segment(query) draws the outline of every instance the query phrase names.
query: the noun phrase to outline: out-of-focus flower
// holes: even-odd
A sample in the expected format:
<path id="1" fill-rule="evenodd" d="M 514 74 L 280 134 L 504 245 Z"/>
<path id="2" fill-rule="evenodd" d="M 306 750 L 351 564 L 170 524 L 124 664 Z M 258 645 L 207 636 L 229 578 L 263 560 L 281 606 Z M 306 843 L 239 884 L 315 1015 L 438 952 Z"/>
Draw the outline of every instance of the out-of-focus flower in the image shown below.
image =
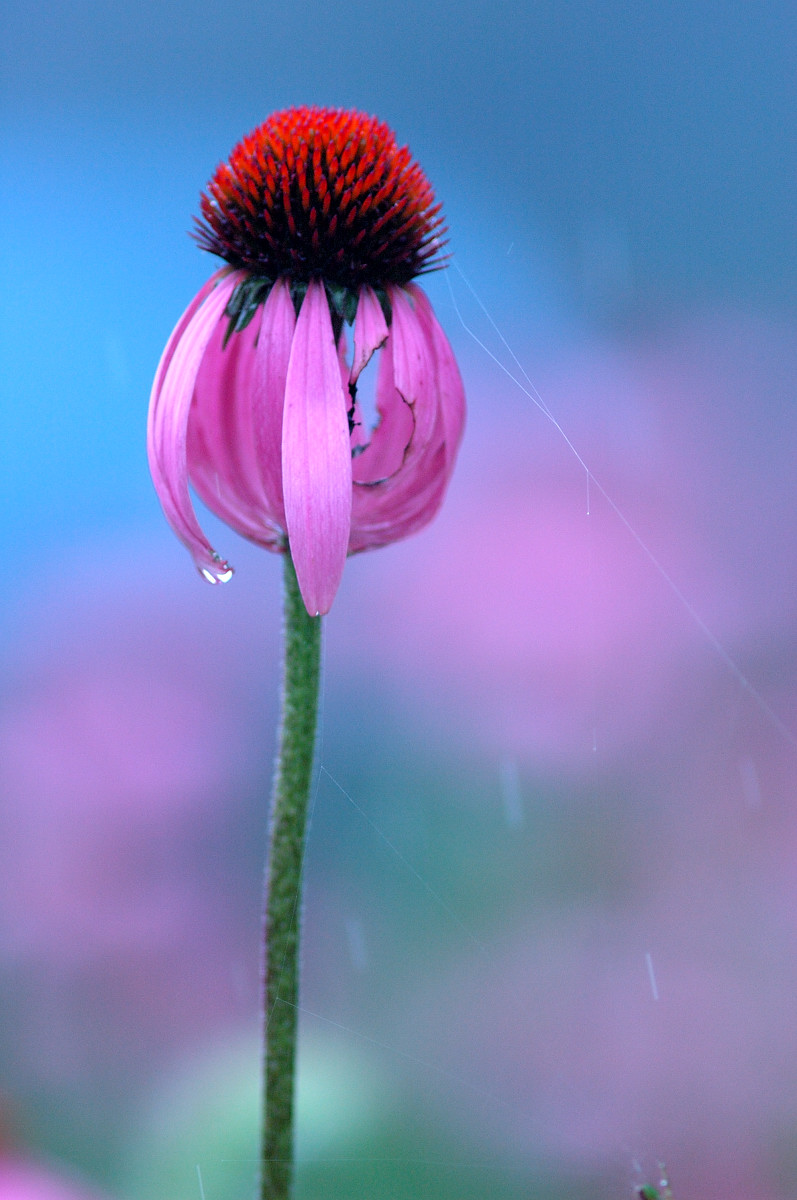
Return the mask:
<path id="1" fill-rule="evenodd" d="M 228 162 L 220 165 L 202 198 L 198 244 L 230 263 L 205 284 L 179 321 L 164 352 L 152 390 L 148 440 L 151 472 L 167 518 L 209 582 L 224 581 L 232 574 L 200 528 L 189 497 L 189 480 L 208 507 L 246 538 L 277 552 L 290 545 L 304 601 L 311 614 L 327 612 L 334 600 L 347 554 L 403 539 L 429 522 L 440 506 L 453 466 L 464 422 L 464 393 L 453 354 L 424 293 L 410 280 L 443 265 L 440 254 L 444 231 L 440 208 L 422 171 L 383 123 L 354 111 L 301 107 L 276 113 L 235 147 Z M 377 425 L 368 431 L 356 394 L 359 376 L 377 350 L 381 350 L 376 386 Z M 354 356 L 348 361 L 343 324 L 354 324 Z"/>
<path id="2" fill-rule="evenodd" d="M 673 1169 L 673 1194 L 717 1200 L 733 1196 L 783 1200 L 795 1194 L 793 1082 L 797 1065 L 790 1000 L 795 988 L 793 777 L 792 748 L 765 726 L 751 752 L 757 760 L 755 798 L 748 778 L 738 778 L 734 746 L 714 724 L 716 709 L 695 732 L 695 750 L 649 783 L 647 794 L 632 791 L 603 851 L 592 837 L 590 855 L 598 870 L 593 884 L 572 881 L 548 864 L 557 894 L 536 896 L 539 907 L 481 959 L 465 958 L 405 1015 L 417 1060 L 459 1076 L 485 1103 L 460 1110 L 492 1149 L 524 1163 L 551 1155 L 569 1165 L 616 1172 L 618 1157 L 663 1157 Z M 624 877 L 620 890 L 597 900 L 611 870 Z M 527 846 L 538 838 L 544 806 L 539 804 Z M 447 1119 L 461 1119 L 449 1100 Z M 599 822 L 617 821 L 606 810 Z M 621 836 L 627 851 L 616 856 Z M 779 776 L 788 767 L 791 783 Z"/>
<path id="3" fill-rule="evenodd" d="M 361 565 L 353 602 L 337 625 L 328 651 L 351 670 L 352 655 L 370 636 L 362 616 L 370 609 L 379 612 L 391 594 L 397 596 L 404 619 L 403 638 L 369 642 L 364 661 L 383 685 L 385 676 L 411 691 L 423 663 L 425 686 L 413 703 L 428 728 L 447 741 L 459 738 L 497 758 L 514 758 L 548 771 L 593 772 L 598 744 L 601 762 L 635 759 L 666 718 L 668 730 L 683 711 L 670 702 L 692 660 L 694 636 L 687 622 L 674 622 L 672 594 L 595 487 L 588 514 L 586 481 L 578 463 L 549 436 L 537 413 L 494 413 L 462 458 L 460 483 L 447 504 L 446 519 L 411 556 L 401 546 L 379 561 Z M 694 579 L 695 559 L 683 530 L 687 519 L 670 478 L 663 448 L 641 435 L 632 455 L 603 435 L 594 448 L 601 475 L 624 500 L 676 577 Z M 591 360 L 592 394 L 605 374 L 608 389 L 620 374 L 611 362 Z M 568 393 L 573 404 L 587 404 L 589 382 L 579 378 Z"/>
<path id="4" fill-rule="evenodd" d="M 0 699 L 0 844 L 10 848 L 0 873 L 0 981 L 13 1039 L 5 1041 L 5 1080 L 31 1080 L 36 1100 L 59 1111 L 66 1096 L 72 1129 L 99 1143 L 125 1120 L 150 1072 L 219 1026 L 254 1018 L 257 1011 L 257 918 L 248 916 L 261 868 L 259 851 L 241 855 L 238 829 L 258 830 L 259 773 L 263 732 L 247 720 L 249 688 L 260 688 L 263 661 L 274 657 L 279 636 L 276 619 L 257 629 L 267 648 L 260 649 L 246 632 L 255 628 L 246 586 L 225 597 L 238 617 L 223 636 L 208 638 L 209 597 L 180 572 L 147 577 L 135 543 L 128 542 L 118 557 L 100 552 L 79 580 L 37 583 L 37 599 L 27 602 L 13 652 L 3 654 L 5 688 Z M 196 645 L 207 646 L 197 661 Z"/>
<path id="5" fill-rule="evenodd" d="M 125 1196 L 167 1196 L 172 1200 L 196 1200 L 197 1178 L 185 1169 L 186 1161 L 199 1163 L 207 1192 L 222 1200 L 235 1200 L 251 1191 L 257 1164 L 251 1152 L 257 1140 L 260 1083 L 258 1034 L 255 1027 L 227 1032 L 158 1074 L 152 1095 L 134 1125 L 123 1175 Z M 351 1044 L 341 1030 L 307 1031 L 303 1038 L 298 1070 L 296 1162 L 304 1164 L 351 1155 L 394 1114 L 398 1098 L 361 1048 Z"/>
<path id="6" fill-rule="evenodd" d="M 370 669 L 382 695 L 388 685 L 406 690 L 426 737 L 451 744 L 456 738 L 496 759 L 515 759 L 544 772 L 592 777 L 596 764 L 649 779 L 667 738 L 693 739 L 708 701 L 725 682 L 729 707 L 740 704 L 739 682 L 712 641 L 714 637 L 792 730 L 791 703 L 782 692 L 793 676 L 797 586 L 795 508 L 784 496 L 793 487 L 796 423 L 790 389 L 797 366 L 793 334 L 787 325 L 718 312 L 620 348 L 599 342 L 569 345 L 538 364 L 536 349 L 520 356 L 534 362 L 536 382 L 595 476 L 591 484 L 561 435 L 529 402 L 506 409 L 488 404 L 496 375 L 469 370 L 477 433 L 463 450 L 444 518 L 421 543 L 357 564 L 357 584 L 328 644 L 328 662 L 357 674 L 357 689 Z M 403 612 L 401 639 L 371 638 L 366 612 L 380 611 L 388 600 Z"/>
<path id="7" fill-rule="evenodd" d="M 98 1200 L 98 1193 L 88 1189 L 74 1180 L 64 1178 L 30 1162 L 23 1158 L 2 1156 L 0 1160 L 0 1200 Z"/>

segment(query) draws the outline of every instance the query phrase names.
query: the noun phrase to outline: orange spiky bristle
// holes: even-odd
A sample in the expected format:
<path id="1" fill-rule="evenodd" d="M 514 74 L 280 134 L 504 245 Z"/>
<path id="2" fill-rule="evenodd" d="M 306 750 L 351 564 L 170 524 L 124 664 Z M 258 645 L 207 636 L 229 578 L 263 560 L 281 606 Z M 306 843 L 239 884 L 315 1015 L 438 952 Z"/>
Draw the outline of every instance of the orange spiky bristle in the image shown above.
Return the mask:
<path id="1" fill-rule="evenodd" d="M 272 280 L 283 274 L 298 282 L 320 277 L 329 284 L 355 289 L 366 283 L 375 288 L 404 282 L 443 265 L 440 255 L 446 229 L 431 186 L 406 147 L 399 148 L 389 126 L 357 111 L 304 106 L 277 112 L 235 146 L 227 163 L 220 164 L 201 199 L 202 218 L 197 218 L 195 236 L 201 247 L 254 274 Z"/>

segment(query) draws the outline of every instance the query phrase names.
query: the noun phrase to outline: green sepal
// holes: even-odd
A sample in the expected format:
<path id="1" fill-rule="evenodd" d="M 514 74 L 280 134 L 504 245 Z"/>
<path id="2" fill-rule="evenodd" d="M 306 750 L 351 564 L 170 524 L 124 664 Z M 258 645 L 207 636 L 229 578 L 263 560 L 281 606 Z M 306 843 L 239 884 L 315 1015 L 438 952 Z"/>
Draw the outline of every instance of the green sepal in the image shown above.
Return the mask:
<path id="1" fill-rule="evenodd" d="M 339 318 L 340 324 L 344 322 L 351 326 L 355 320 L 359 299 L 359 291 L 339 284 L 324 282 L 331 313 Z M 392 308 L 386 290 L 377 286 L 374 291 L 389 327 L 392 319 Z"/>
<path id="2" fill-rule="evenodd" d="M 358 301 L 358 293 L 343 285 L 325 282 L 325 288 L 331 312 L 337 315 L 343 323 L 343 321 L 350 325 L 354 323 Z"/>
<path id="3" fill-rule="evenodd" d="M 289 282 L 290 295 L 294 306 L 295 314 L 297 318 L 309 286 L 309 281 L 291 279 Z"/>
<path id="4" fill-rule="evenodd" d="M 225 348 L 233 333 L 240 332 L 251 322 L 259 306 L 266 301 L 275 281 L 267 276 L 248 275 L 235 286 L 225 309 L 228 325 L 223 342 Z M 359 297 L 357 290 L 342 285 L 323 281 L 330 310 L 336 344 L 339 339 L 343 324 L 354 325 Z M 309 281 L 290 279 L 289 284 L 290 295 L 297 318 L 309 286 Z M 374 291 L 389 327 L 392 320 L 392 307 L 385 288 L 377 287 Z"/>
<path id="5" fill-rule="evenodd" d="M 386 290 L 382 288 L 375 288 L 374 290 L 386 321 L 387 326 L 390 327 L 392 320 L 392 306 Z"/>
<path id="6" fill-rule="evenodd" d="M 228 324 L 223 343 L 224 348 L 234 332 L 241 332 L 252 320 L 260 304 L 264 304 L 275 281 L 264 276 L 247 275 L 234 289 L 225 309 L 225 314 L 228 318 Z"/>

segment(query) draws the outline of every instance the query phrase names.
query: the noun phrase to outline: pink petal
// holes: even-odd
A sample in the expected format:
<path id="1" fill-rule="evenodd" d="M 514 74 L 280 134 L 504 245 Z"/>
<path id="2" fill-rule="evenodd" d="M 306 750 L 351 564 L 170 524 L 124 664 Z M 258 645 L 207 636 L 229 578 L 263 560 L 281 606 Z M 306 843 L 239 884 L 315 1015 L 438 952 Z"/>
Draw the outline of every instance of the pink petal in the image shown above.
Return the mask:
<path id="1" fill-rule="evenodd" d="M 212 292 L 229 268 L 222 268 L 210 277 L 190 303 L 178 322 L 169 339 L 158 364 L 152 390 L 153 395 L 159 390 L 180 338 L 191 319 L 208 295 Z"/>
<path id="2" fill-rule="evenodd" d="M 350 553 L 403 538 L 427 525 L 439 509 L 453 466 L 464 423 L 464 394 L 453 354 L 423 292 L 412 284 L 408 289 L 414 303 L 408 312 L 402 296 L 398 296 L 399 326 L 393 328 L 379 366 L 386 368 L 385 378 L 380 378 L 380 410 L 394 415 L 400 411 L 394 403 L 400 397 L 399 380 L 407 392 L 417 389 L 413 415 L 423 420 L 428 432 L 423 440 L 414 432 L 409 446 L 404 449 L 402 462 L 385 478 L 369 485 L 363 472 L 366 464 L 377 465 L 382 448 L 379 437 L 389 438 L 387 421 L 376 429 L 368 450 L 356 461 Z M 386 370 L 392 354 L 398 359 L 393 373 Z M 391 299 L 395 305 L 397 289 L 391 289 Z M 392 450 L 394 457 L 399 447 L 395 441 Z"/>
<path id="3" fill-rule="evenodd" d="M 260 312 L 245 329 L 232 335 L 225 346 L 226 322 L 220 322 L 212 336 L 199 369 L 188 427 L 188 459 L 191 482 L 208 507 L 245 537 L 270 549 L 282 548 L 285 522 L 281 482 L 281 435 L 285 380 L 295 315 L 287 284 L 277 281 Z"/>
<path id="4" fill-rule="evenodd" d="M 277 544 L 280 536 L 277 516 L 269 507 L 263 485 L 253 421 L 252 384 L 259 320 L 257 316 L 244 330 L 234 333 L 224 347 L 227 323 L 221 320 L 213 331 L 198 372 L 188 424 L 187 453 L 190 482 L 208 507 L 243 536 L 268 547 Z"/>
<path id="5" fill-rule="evenodd" d="M 345 391 L 348 389 L 348 385 L 350 370 L 347 360 L 348 347 L 345 327 L 343 327 L 338 338 L 337 351 L 342 383 Z"/>
<path id="6" fill-rule="evenodd" d="M 412 409 L 415 422 L 413 448 L 416 454 L 425 446 L 431 434 L 436 417 L 437 401 L 434 376 L 435 370 L 434 356 L 424 323 L 404 290 L 398 287 L 389 287 L 388 292 L 392 309 L 392 319 L 390 336 L 393 352 L 395 386 Z"/>
<path id="7" fill-rule="evenodd" d="M 196 377 L 210 338 L 242 273 L 234 272 L 209 281 L 187 309 L 168 342 L 157 371 L 151 395 L 148 425 L 148 456 L 154 484 L 166 516 L 175 532 L 191 552 L 201 573 L 212 583 L 230 577 L 230 569 L 214 551 L 198 524 L 189 495 L 186 441 L 189 415 Z"/>
<path id="8" fill-rule="evenodd" d="M 385 344 L 389 332 L 383 311 L 374 291 L 369 286 L 363 286 L 359 293 L 354 332 L 354 358 L 352 366 L 350 380 L 355 383 L 375 351 Z"/>
<path id="9" fill-rule="evenodd" d="M 296 325 L 296 316 L 288 282 L 280 278 L 274 285 L 265 304 L 257 344 L 252 385 L 252 408 L 256 442 L 264 489 L 283 529 L 285 525 L 282 480 L 282 431 L 285 390 L 292 343 Z"/>
<path id="10" fill-rule="evenodd" d="M 344 393 L 347 398 L 348 411 L 352 427 L 350 438 L 351 450 L 368 445 L 369 431 L 363 419 L 359 404 L 355 399 L 353 407 L 349 385 L 350 375 L 350 369 L 347 359 L 347 340 L 344 326 L 338 338 L 338 356 Z"/>
<path id="11" fill-rule="evenodd" d="M 435 453 L 426 455 L 414 468 L 401 472 L 386 484 L 359 487 L 354 490 L 350 553 L 387 544 L 406 537 L 427 525 L 436 514 L 442 502 L 448 477 L 443 439 L 436 444 Z"/>
<path id="12" fill-rule="evenodd" d="M 431 339 L 437 366 L 437 384 L 442 410 L 446 447 L 446 454 L 449 473 L 453 470 L 456 455 L 464 430 L 466 413 L 464 387 L 452 349 L 434 314 L 431 304 L 423 291 L 414 284 L 409 284 L 408 290 L 415 300 L 417 309 L 421 316 Z"/>
<path id="13" fill-rule="evenodd" d="M 380 423 L 372 434 L 369 448 L 355 461 L 354 478 L 358 484 L 370 484 L 390 479 L 399 471 L 406 485 L 414 486 L 407 474 L 428 451 L 440 410 L 440 398 L 437 373 L 437 362 L 425 313 L 416 310 L 403 289 L 390 288 L 389 293 L 393 309 L 393 320 L 389 337 L 382 354 L 377 394 Z"/>
<path id="14" fill-rule="evenodd" d="M 338 588 L 348 548 L 352 498 L 352 471 L 347 406 L 328 305 L 322 282 L 314 280 L 310 283 L 297 320 L 287 372 L 282 444 L 283 493 L 290 548 L 304 602 L 310 615 L 328 612 Z"/>
<path id="15" fill-rule="evenodd" d="M 350 542 L 350 553 L 368 547 L 381 545 L 394 541 L 420 529 L 432 519 L 441 503 L 448 477 L 442 422 L 442 416 L 438 413 L 438 420 L 432 436 L 423 451 L 415 457 L 408 455 L 403 466 L 389 478 L 376 484 L 355 486 L 353 498 L 352 531 Z"/>
<path id="16" fill-rule="evenodd" d="M 392 339 L 388 339 L 387 345 L 381 352 L 378 369 L 377 384 L 377 407 L 379 422 L 371 434 L 367 448 L 353 460 L 353 478 L 357 484 L 372 484 L 388 478 L 402 467 L 415 431 L 413 411 L 396 388 L 394 380 Z"/>

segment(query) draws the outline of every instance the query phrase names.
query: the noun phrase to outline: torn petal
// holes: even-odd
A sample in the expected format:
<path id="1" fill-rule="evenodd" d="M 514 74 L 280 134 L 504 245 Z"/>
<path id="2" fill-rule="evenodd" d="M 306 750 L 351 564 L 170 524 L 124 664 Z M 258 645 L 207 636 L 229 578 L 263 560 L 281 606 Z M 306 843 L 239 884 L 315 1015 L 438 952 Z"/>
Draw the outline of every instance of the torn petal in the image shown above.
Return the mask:
<path id="1" fill-rule="evenodd" d="M 411 302 L 405 289 L 391 286 L 388 290 L 392 308 L 392 320 L 390 334 L 393 355 L 395 386 L 412 409 L 415 422 L 412 451 L 417 454 L 426 445 L 433 429 L 437 413 L 437 395 L 434 376 L 434 357 L 423 320 Z"/>
<path id="2" fill-rule="evenodd" d="M 387 344 L 381 352 L 378 367 L 376 399 L 379 422 L 372 432 L 367 448 L 353 460 L 353 478 L 357 484 L 372 484 L 388 478 L 402 468 L 409 447 L 413 437 L 414 425 L 413 411 L 396 388 L 393 367 L 392 339 L 388 339 Z"/>
<path id="3" fill-rule="evenodd" d="M 359 292 L 354 331 L 354 356 L 350 378 L 351 382 L 355 383 L 375 351 L 385 344 L 389 331 L 382 308 L 374 291 L 369 286 L 363 286 Z"/>

